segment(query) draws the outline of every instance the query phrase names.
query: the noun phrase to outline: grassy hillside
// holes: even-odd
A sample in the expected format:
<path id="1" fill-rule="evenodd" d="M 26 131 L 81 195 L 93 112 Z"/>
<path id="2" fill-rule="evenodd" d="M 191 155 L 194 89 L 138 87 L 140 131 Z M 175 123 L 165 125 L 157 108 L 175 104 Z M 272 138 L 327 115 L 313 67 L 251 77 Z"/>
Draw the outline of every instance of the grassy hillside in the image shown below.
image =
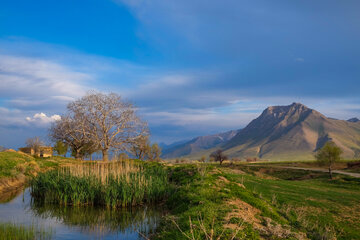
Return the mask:
<path id="1" fill-rule="evenodd" d="M 18 188 L 23 187 L 28 180 L 32 177 L 37 175 L 40 172 L 42 172 L 62 166 L 78 162 L 77 160 L 69 158 L 56 157 L 46 158 L 35 158 L 27 154 L 16 152 L 0 152 L 0 200 L 5 202 L 8 197 L 1 193 L 9 193 Z"/>
<path id="2" fill-rule="evenodd" d="M 43 171 L 63 165 L 70 164 L 78 162 L 79 161 L 72 158 L 67 158 L 55 156 L 50 158 L 36 158 L 27 154 L 18 152 L 0 152 L 0 178 L 6 177 L 9 178 L 18 176 L 20 174 L 27 176 L 31 176 L 38 173 L 39 171 Z"/>
<path id="3" fill-rule="evenodd" d="M 15 152 L 0 152 L 0 177 L 14 177 L 18 175 L 19 174 L 27 174 L 25 175 L 31 174 L 31 173 L 34 169 L 38 168 L 38 165 L 33 157 L 28 155 Z"/>
<path id="4" fill-rule="evenodd" d="M 329 181 L 327 173 L 315 173 L 301 170 L 275 169 L 268 167 L 258 167 L 242 165 L 221 165 L 196 164 L 171 166 L 171 180 L 177 187 L 177 191 L 167 200 L 169 214 L 153 237 L 155 239 L 207 239 L 212 233 L 213 239 L 232 239 L 292 239 L 360 239 L 360 183 L 359 179 L 337 175 L 335 180 Z"/>

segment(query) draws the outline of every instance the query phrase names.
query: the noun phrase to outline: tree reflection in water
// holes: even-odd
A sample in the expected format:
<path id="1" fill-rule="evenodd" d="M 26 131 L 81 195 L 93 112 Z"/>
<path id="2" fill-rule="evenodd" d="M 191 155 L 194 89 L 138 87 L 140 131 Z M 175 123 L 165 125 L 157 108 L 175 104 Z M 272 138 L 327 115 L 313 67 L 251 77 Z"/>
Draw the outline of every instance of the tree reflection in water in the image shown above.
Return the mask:
<path id="1" fill-rule="evenodd" d="M 30 207 L 36 216 L 43 218 L 54 218 L 68 226 L 80 227 L 81 231 L 92 235 L 100 237 L 110 233 L 120 233 L 125 234 L 139 232 L 145 235 L 148 235 L 154 232 L 159 223 L 164 212 L 160 207 L 152 206 L 142 206 L 134 208 L 123 208 L 117 209 L 89 206 L 68 206 L 36 203 L 36 201 L 32 201 Z"/>

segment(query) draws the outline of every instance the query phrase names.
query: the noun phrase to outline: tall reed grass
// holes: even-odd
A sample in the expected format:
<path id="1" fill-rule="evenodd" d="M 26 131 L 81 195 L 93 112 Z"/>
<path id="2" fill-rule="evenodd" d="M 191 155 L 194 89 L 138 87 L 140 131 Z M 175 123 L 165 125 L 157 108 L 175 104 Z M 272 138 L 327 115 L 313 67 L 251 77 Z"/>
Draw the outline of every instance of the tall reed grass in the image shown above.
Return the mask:
<path id="1" fill-rule="evenodd" d="M 104 205 L 110 207 L 122 207 L 154 202 L 160 200 L 165 197 L 169 190 L 167 171 L 159 164 L 148 164 L 131 160 L 122 160 L 124 161 L 108 162 L 109 163 L 97 162 L 86 163 L 60 168 L 62 169 L 47 172 L 40 174 L 31 181 L 31 193 L 35 200 L 47 203 L 57 203 L 67 205 Z"/>
<path id="2" fill-rule="evenodd" d="M 32 240 L 37 239 L 41 240 L 50 239 L 52 238 L 52 232 L 47 230 L 45 230 L 34 225 L 28 226 L 20 225 L 13 223 L 0 223 L 0 239 L 15 240 Z"/>

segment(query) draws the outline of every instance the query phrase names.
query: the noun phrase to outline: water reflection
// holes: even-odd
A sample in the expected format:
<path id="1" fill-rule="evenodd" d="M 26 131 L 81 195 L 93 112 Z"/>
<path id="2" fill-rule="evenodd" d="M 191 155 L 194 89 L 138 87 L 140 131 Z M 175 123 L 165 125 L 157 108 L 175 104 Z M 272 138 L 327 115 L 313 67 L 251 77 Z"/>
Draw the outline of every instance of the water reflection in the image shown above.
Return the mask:
<path id="1" fill-rule="evenodd" d="M 48 205 L 40 204 L 32 200 L 28 188 L 24 192 L 9 202 L 0 204 L 0 222 L 10 221 L 22 224 L 36 224 L 42 227 L 51 227 L 55 239 L 99 239 L 142 239 L 140 232 L 145 235 L 153 232 L 158 225 L 163 212 L 160 208 L 146 206 L 142 207 L 122 209 L 114 209 L 94 207 L 89 206 L 85 207 L 76 207 L 53 205 Z"/>
<path id="2" fill-rule="evenodd" d="M 147 233 L 155 229 L 161 216 L 160 210 L 153 207 L 124 208 L 124 209 L 99 208 L 87 206 L 87 207 L 67 207 L 55 205 L 43 205 L 32 202 L 31 207 L 32 210 L 37 217 L 46 218 L 53 218 L 69 226 L 78 226 L 83 231 L 89 231 L 97 233 L 122 232 L 126 232 L 132 229 L 143 233 Z"/>
<path id="3" fill-rule="evenodd" d="M 3 203 L 9 202 L 10 201 L 16 197 L 25 190 L 24 189 L 23 187 L 19 187 L 21 188 L 17 188 L 11 191 L 4 192 L 0 194 L 0 204 Z"/>

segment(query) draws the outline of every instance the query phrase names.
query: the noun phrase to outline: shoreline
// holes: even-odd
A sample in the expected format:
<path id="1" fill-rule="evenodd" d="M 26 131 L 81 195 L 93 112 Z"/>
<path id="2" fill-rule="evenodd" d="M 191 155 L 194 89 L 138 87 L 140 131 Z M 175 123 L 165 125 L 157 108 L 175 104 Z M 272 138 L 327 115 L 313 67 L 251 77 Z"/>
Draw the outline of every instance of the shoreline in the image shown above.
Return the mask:
<path id="1" fill-rule="evenodd" d="M 27 177 L 24 175 L 22 174 L 18 175 L 18 176 L 10 178 L 1 178 L 0 181 L 0 202 L 5 202 L 11 198 L 19 192 L 23 190 L 26 185 L 27 181 Z"/>

